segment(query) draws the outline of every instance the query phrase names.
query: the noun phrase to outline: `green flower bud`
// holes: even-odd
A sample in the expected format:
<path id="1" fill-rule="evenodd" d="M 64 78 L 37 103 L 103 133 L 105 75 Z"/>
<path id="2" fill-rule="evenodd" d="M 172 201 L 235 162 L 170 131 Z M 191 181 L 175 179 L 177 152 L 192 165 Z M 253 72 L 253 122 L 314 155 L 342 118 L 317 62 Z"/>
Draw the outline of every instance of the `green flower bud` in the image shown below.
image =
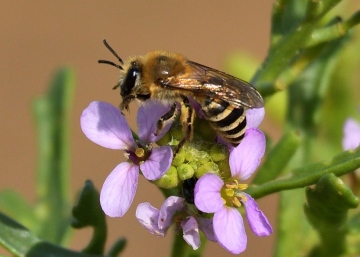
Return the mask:
<path id="1" fill-rule="evenodd" d="M 185 151 L 182 149 L 180 149 L 180 150 L 175 156 L 172 162 L 172 165 L 177 167 L 178 166 L 184 163 L 185 159 Z"/>
<path id="2" fill-rule="evenodd" d="M 217 162 L 220 161 L 225 160 L 225 159 L 228 155 L 228 151 L 226 150 L 224 146 L 217 144 L 213 144 L 211 147 L 210 151 L 210 155 L 213 161 Z"/>
<path id="3" fill-rule="evenodd" d="M 182 140 L 184 136 L 183 134 L 182 127 L 180 126 L 173 126 L 170 131 L 170 132 L 172 136 L 173 140 L 181 141 Z"/>
<path id="4" fill-rule="evenodd" d="M 218 166 L 220 175 L 220 177 L 225 178 L 230 178 L 231 176 L 230 166 L 229 165 L 229 160 L 227 156 L 224 160 L 217 162 L 216 162 Z"/>
<path id="5" fill-rule="evenodd" d="M 192 145 L 188 146 L 185 146 L 184 148 L 185 156 L 185 160 L 189 162 L 193 162 L 198 160 L 197 156 L 198 154 L 198 150 L 193 147 L 192 146 Z"/>
<path id="6" fill-rule="evenodd" d="M 209 162 L 211 159 L 209 153 L 208 153 L 204 151 L 199 151 L 197 154 L 197 159 L 200 164 L 203 164 Z"/>
<path id="7" fill-rule="evenodd" d="M 199 178 L 203 175 L 207 173 L 212 173 L 219 174 L 219 168 L 217 164 L 211 161 L 206 163 L 205 163 L 200 166 L 195 172 L 195 176 L 198 178 Z"/>
<path id="8" fill-rule="evenodd" d="M 197 170 L 199 166 L 198 162 L 189 162 L 188 164 L 195 170 Z"/>
<path id="9" fill-rule="evenodd" d="M 166 134 L 157 141 L 156 142 L 157 145 L 161 146 L 169 144 L 170 141 L 171 143 L 172 137 L 171 133 L 167 132 Z"/>
<path id="10" fill-rule="evenodd" d="M 177 170 L 178 176 L 180 179 L 181 180 L 185 180 L 190 178 L 193 177 L 193 176 L 195 172 L 193 168 L 190 164 L 186 164 L 184 163 L 177 167 Z"/>
<path id="11" fill-rule="evenodd" d="M 159 187 L 167 189 L 173 188 L 177 186 L 179 182 L 177 171 L 177 170 L 174 166 L 170 166 L 169 170 L 159 179 L 155 181 L 153 183 Z"/>

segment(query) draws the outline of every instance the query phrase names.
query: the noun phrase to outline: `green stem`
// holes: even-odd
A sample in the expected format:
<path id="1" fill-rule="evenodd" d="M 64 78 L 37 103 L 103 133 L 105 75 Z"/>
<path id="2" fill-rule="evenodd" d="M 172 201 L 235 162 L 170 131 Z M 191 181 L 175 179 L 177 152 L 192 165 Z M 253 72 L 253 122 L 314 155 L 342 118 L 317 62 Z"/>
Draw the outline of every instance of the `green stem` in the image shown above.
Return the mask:
<path id="1" fill-rule="evenodd" d="M 360 146 L 358 149 L 343 152 L 333 158 L 332 161 L 328 162 L 325 161 L 305 166 L 301 168 L 298 168 L 293 171 L 292 176 L 282 179 L 272 181 L 265 183 L 258 187 L 254 186 L 250 187 L 246 190 L 248 194 L 255 198 L 259 198 L 280 191 L 298 188 L 302 188 L 306 186 L 309 186 L 315 183 L 324 175 L 328 173 L 332 173 L 337 176 L 340 176 L 353 171 L 360 167 Z"/>
<path id="2" fill-rule="evenodd" d="M 307 43 L 306 47 L 311 47 L 319 44 L 322 43 L 334 40 L 343 36 L 353 27 L 359 24 L 360 22 L 360 11 L 357 11 L 357 12 L 353 14 L 351 18 L 350 18 L 344 22 L 343 23 L 341 19 L 338 19 L 336 23 L 330 26 L 314 30 L 310 39 Z"/>
<path id="3" fill-rule="evenodd" d="M 201 242 L 200 247 L 196 250 L 190 251 L 188 257 L 201 257 L 205 248 L 206 244 L 208 240 L 207 239 L 204 235 L 205 234 L 200 233 L 200 238 Z"/>
<path id="4" fill-rule="evenodd" d="M 175 233 L 174 235 L 172 251 L 171 257 L 186 257 L 190 251 L 191 250 L 189 245 L 185 242 L 181 233 Z"/>

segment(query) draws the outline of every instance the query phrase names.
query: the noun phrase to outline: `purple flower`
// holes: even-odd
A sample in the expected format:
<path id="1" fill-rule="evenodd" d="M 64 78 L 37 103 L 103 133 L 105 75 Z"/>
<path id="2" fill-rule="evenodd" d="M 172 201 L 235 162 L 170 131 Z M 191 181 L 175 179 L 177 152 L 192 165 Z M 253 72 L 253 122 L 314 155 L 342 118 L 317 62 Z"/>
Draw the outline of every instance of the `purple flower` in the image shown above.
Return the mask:
<path id="1" fill-rule="evenodd" d="M 100 195 L 100 201 L 102 208 L 107 215 L 113 217 L 121 217 L 127 212 L 134 198 L 137 187 L 140 170 L 147 180 L 155 180 L 160 178 L 169 168 L 171 164 L 173 156 L 170 146 L 152 147 L 151 143 L 156 141 L 162 137 L 171 126 L 167 126 L 159 135 L 155 136 L 157 120 L 169 110 L 166 107 L 151 101 L 147 104 L 139 108 L 137 119 L 139 141 L 134 139 L 130 128 L 125 118 L 116 107 L 104 102 L 98 102 L 94 101 L 84 110 L 81 116 L 81 127 L 84 134 L 93 142 L 106 148 L 121 150 L 125 151 L 129 161 L 121 163 L 109 174 L 104 183 Z"/>
<path id="2" fill-rule="evenodd" d="M 213 231 L 212 220 L 204 218 L 192 216 L 191 215 L 183 198 L 175 196 L 169 196 L 164 202 L 159 211 L 149 203 L 142 203 L 138 205 L 136 212 L 136 217 L 142 226 L 155 236 L 164 237 L 170 225 L 174 222 L 178 230 L 182 230 L 184 240 L 195 250 L 199 248 L 200 244 L 199 228 L 203 232 L 208 239 L 214 241 L 216 240 Z"/>
<path id="3" fill-rule="evenodd" d="M 254 199 L 243 191 L 248 185 L 239 183 L 246 180 L 251 176 L 258 166 L 264 154 L 266 142 L 264 134 L 256 128 L 261 122 L 263 115 L 255 109 L 249 113 L 248 126 L 244 139 L 237 147 L 230 149 L 230 154 L 229 161 L 232 177 L 224 181 L 216 175 L 208 173 L 200 177 L 195 187 L 195 204 L 198 209 L 207 213 L 214 213 L 213 222 L 213 227 L 216 238 L 220 245 L 232 253 L 237 254 L 242 252 L 246 249 L 247 241 L 243 220 L 238 208 L 244 205 L 247 219 L 252 230 L 257 236 L 269 236 L 272 232 L 272 228 L 263 212 L 259 209 Z"/>
<path id="4" fill-rule="evenodd" d="M 343 130 L 344 134 L 342 142 L 342 145 L 344 150 L 348 150 L 357 148 L 360 144 L 360 124 L 356 121 L 352 119 L 347 119 L 344 125 Z"/>

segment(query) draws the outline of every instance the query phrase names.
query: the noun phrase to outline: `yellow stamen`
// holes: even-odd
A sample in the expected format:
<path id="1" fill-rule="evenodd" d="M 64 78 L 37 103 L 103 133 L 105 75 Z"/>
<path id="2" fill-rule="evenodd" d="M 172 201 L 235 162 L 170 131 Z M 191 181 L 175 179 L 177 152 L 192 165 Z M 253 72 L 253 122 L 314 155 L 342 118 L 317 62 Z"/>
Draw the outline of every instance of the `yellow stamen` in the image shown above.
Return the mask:
<path id="1" fill-rule="evenodd" d="M 247 197 L 244 195 L 242 195 L 241 198 L 243 202 L 247 202 Z"/>
<path id="2" fill-rule="evenodd" d="M 238 184 L 238 187 L 237 188 L 242 191 L 248 188 L 248 185 L 246 184 Z"/>
<path id="3" fill-rule="evenodd" d="M 237 187 L 237 185 L 235 184 L 225 184 L 225 187 L 229 189 L 236 189 Z"/>
<path id="4" fill-rule="evenodd" d="M 240 206 L 241 208 L 241 203 L 238 198 L 234 197 L 232 202 L 235 206 L 239 208 Z"/>

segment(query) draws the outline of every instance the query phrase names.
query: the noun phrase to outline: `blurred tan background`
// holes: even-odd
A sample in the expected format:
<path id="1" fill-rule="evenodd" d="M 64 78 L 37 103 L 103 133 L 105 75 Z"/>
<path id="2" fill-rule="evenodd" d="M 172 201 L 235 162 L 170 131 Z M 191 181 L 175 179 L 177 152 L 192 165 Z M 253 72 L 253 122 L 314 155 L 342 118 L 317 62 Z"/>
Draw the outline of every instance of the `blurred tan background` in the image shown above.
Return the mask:
<path id="1" fill-rule="evenodd" d="M 113 67 L 97 64 L 98 59 L 116 60 L 101 42 L 105 38 L 123 59 L 133 55 L 143 54 L 149 51 L 158 49 L 181 53 L 190 59 L 214 68 L 223 70 L 225 57 L 232 53 L 240 50 L 248 52 L 261 60 L 265 57 L 269 41 L 270 17 L 272 1 L 255 1 L 249 0 L 231 1 L 64 1 L 2 1 L 0 20 L 1 44 L 0 48 L 1 114 L 1 147 L 0 160 L 2 167 L 0 174 L 0 189 L 11 188 L 20 192 L 31 202 L 35 196 L 34 174 L 36 166 L 36 145 L 35 128 L 31 110 L 32 100 L 46 91 L 52 74 L 60 66 L 69 65 L 75 69 L 77 85 L 73 110 L 71 138 L 72 143 L 71 178 L 72 195 L 75 201 L 76 194 L 86 179 L 91 179 L 99 190 L 108 173 L 124 158 L 122 152 L 110 150 L 100 147 L 87 140 L 80 130 L 79 119 L 82 110 L 93 100 L 107 101 L 117 106 L 120 100 L 119 92 L 111 90 L 118 78 L 118 71 Z M 108 247 L 117 237 L 126 236 L 129 241 L 123 256 L 169 256 L 171 242 L 171 234 L 164 238 L 156 238 L 142 228 L 136 220 L 134 215 L 137 204 L 144 201 L 150 201 L 155 207 L 160 207 L 163 199 L 158 190 L 145 180 L 141 180 L 134 203 L 124 218 L 109 219 L 109 232 Z M 271 256 L 274 235 L 267 238 L 255 238 L 247 227 L 249 238 L 248 248 L 242 256 Z M 275 225 L 276 195 L 259 200 L 259 206 L 269 216 L 271 224 Z M 80 250 L 87 245 L 91 230 L 75 231 L 71 245 L 72 249 Z M 216 244 L 208 243 L 204 256 L 233 256 Z"/>

